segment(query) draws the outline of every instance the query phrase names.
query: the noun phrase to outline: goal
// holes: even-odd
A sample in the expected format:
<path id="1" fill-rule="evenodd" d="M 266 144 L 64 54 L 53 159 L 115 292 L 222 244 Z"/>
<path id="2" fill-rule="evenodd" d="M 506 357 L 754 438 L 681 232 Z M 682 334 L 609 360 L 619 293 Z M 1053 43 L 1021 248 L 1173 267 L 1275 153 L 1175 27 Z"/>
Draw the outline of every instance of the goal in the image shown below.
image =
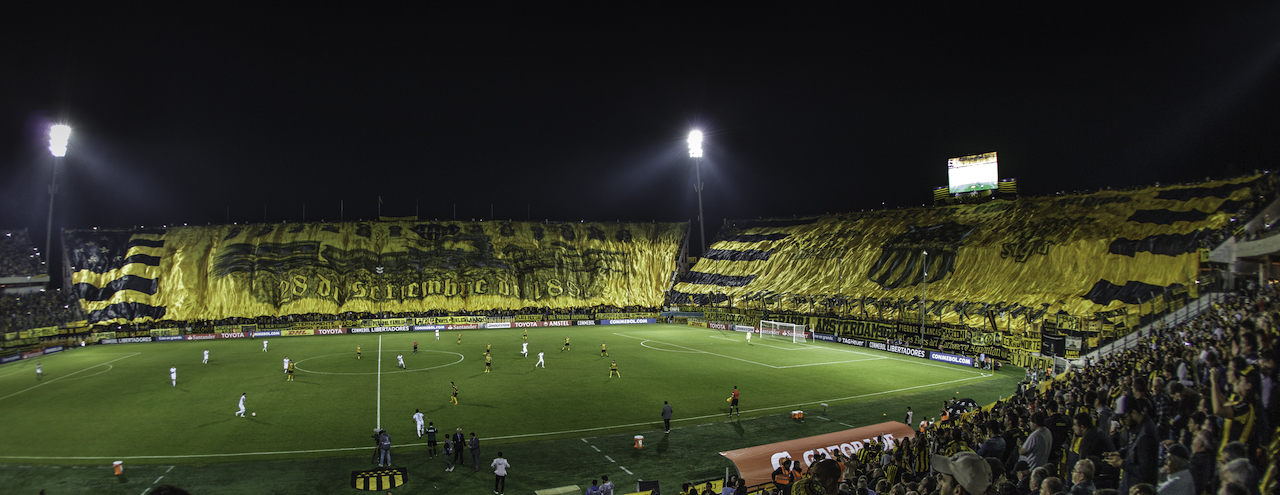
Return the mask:
<path id="1" fill-rule="evenodd" d="M 758 332 L 762 339 L 789 339 L 794 343 L 808 343 L 809 335 L 805 325 L 765 320 L 761 320 Z"/>

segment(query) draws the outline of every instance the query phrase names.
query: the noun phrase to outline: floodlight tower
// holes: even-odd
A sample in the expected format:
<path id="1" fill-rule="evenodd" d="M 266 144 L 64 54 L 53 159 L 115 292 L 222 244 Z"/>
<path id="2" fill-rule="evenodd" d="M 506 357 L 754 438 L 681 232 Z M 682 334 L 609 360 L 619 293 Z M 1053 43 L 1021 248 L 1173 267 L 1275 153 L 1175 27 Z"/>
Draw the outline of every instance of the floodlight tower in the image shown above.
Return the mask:
<path id="1" fill-rule="evenodd" d="M 51 260 L 50 256 L 52 252 L 51 243 L 52 222 L 53 218 L 54 200 L 57 190 L 56 178 L 58 166 L 61 160 L 66 155 L 71 129 L 68 125 L 57 124 L 51 126 L 49 130 L 49 150 L 53 158 L 53 168 L 51 180 L 49 187 L 49 210 L 46 233 L 46 257 L 45 261 L 47 270 Z"/>
<path id="2" fill-rule="evenodd" d="M 695 129 L 689 133 L 687 140 L 689 152 L 689 156 L 693 159 L 695 166 L 696 181 L 694 187 L 698 194 L 699 213 L 701 249 L 699 257 L 703 256 L 706 252 L 705 231 L 705 221 L 703 211 L 703 206 L 702 193 L 704 185 L 700 178 L 700 161 L 703 155 L 702 145 L 703 137 L 703 133 L 699 130 Z"/>
<path id="3" fill-rule="evenodd" d="M 928 262 L 928 255 L 927 250 L 922 250 L 924 261 L 922 268 L 922 287 L 921 316 L 920 347 L 924 348 L 926 311 L 927 293 L 927 280 L 928 276 L 927 272 Z"/>

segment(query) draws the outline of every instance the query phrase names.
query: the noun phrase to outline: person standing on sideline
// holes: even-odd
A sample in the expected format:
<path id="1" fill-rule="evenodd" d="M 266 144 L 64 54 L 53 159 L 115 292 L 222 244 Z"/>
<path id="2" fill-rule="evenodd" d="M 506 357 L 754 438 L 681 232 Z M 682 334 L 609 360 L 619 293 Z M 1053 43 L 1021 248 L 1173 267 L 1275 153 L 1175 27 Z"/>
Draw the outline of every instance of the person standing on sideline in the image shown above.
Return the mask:
<path id="1" fill-rule="evenodd" d="M 416 424 L 416 429 L 418 438 L 421 438 L 424 432 L 424 416 L 419 409 L 415 409 L 415 413 L 412 417 Z"/>
<path id="2" fill-rule="evenodd" d="M 403 356 L 402 353 L 397 355 L 398 367 L 403 369 L 407 369 L 407 368 L 403 360 Z"/>
<path id="3" fill-rule="evenodd" d="M 459 404 L 457 399 L 458 393 L 458 389 L 456 385 L 451 380 L 452 391 L 450 399 L 450 402 L 455 405 Z"/>
<path id="4" fill-rule="evenodd" d="M 495 470 L 495 481 L 494 490 L 496 494 L 502 495 L 505 490 L 505 478 L 507 474 L 507 470 L 510 466 L 509 462 L 504 458 L 502 452 L 498 452 L 498 456 L 493 461 L 491 465 Z"/>
<path id="5" fill-rule="evenodd" d="M 737 412 L 740 418 L 739 399 L 739 392 L 737 387 L 735 384 L 730 400 L 729 416 L 732 416 L 736 409 Z"/>
<path id="6" fill-rule="evenodd" d="M 618 372 L 616 360 L 613 360 L 611 364 L 609 378 L 612 378 L 616 373 L 618 377 L 620 377 L 620 372 Z"/>
<path id="7" fill-rule="evenodd" d="M 42 363 L 37 363 L 36 369 L 35 370 L 37 378 L 38 381 L 42 379 Z M 541 353 L 540 355 L 540 360 L 541 358 Z"/>
<path id="8" fill-rule="evenodd" d="M 413 354 L 415 354 L 415 356 L 418 352 L 418 342 L 415 340 L 413 343 Z"/>
<path id="9" fill-rule="evenodd" d="M 434 426 L 432 422 L 428 422 L 428 425 L 426 429 L 428 450 L 430 458 L 434 458 L 436 453 L 437 441 L 437 433 L 438 431 Z"/>
<path id="10" fill-rule="evenodd" d="M 460 427 L 458 427 L 453 435 L 453 443 L 454 449 L 453 460 L 457 463 L 462 463 L 463 450 L 465 445 L 465 438 Z"/>
<path id="11" fill-rule="evenodd" d="M 664 401 L 664 404 L 661 415 L 664 421 L 665 433 L 670 433 L 670 422 L 672 417 L 673 411 L 668 401 Z"/>
<path id="12" fill-rule="evenodd" d="M 522 349 L 521 353 L 524 357 L 528 358 L 528 343 L 527 341 L 522 343 Z"/>
<path id="13" fill-rule="evenodd" d="M 169 371 L 170 371 L 172 386 L 176 388 L 176 373 L 177 375 L 176 365 L 171 367 Z"/>
<path id="14" fill-rule="evenodd" d="M 207 364 L 208 363 L 209 355 L 209 351 L 210 350 L 206 349 L 203 352 L 203 364 Z"/>
<path id="15" fill-rule="evenodd" d="M 391 446 L 390 436 L 385 429 L 379 430 L 379 447 L 380 451 L 379 466 L 391 466 L 390 450 Z"/>
<path id="16" fill-rule="evenodd" d="M 443 448 L 443 458 L 448 467 L 444 471 L 449 472 L 455 468 L 452 459 L 454 454 L 453 445 L 450 435 L 446 435 L 445 442 Z"/>
<path id="17" fill-rule="evenodd" d="M 909 426 L 913 425 L 912 424 L 913 418 L 913 412 L 910 406 L 907 406 L 907 409 L 905 423 Z"/>
<path id="18" fill-rule="evenodd" d="M 247 397 L 247 393 L 242 393 L 242 397 L 239 399 L 239 403 L 238 405 L 239 409 L 235 416 L 245 417 L 246 408 L 245 404 Z"/>
<path id="19" fill-rule="evenodd" d="M 440 339 L 440 330 L 441 329 L 437 328 L 435 330 L 435 338 L 438 342 Z"/>
<path id="20" fill-rule="evenodd" d="M 600 495 L 600 488 L 598 485 L 598 480 L 593 479 L 591 484 L 585 491 L 584 495 Z"/>
<path id="21" fill-rule="evenodd" d="M 361 358 L 361 347 L 358 343 L 357 348 L 357 359 L 360 360 Z"/>
<path id="22" fill-rule="evenodd" d="M 289 361 L 288 366 L 286 371 L 287 377 L 287 381 L 294 382 L 295 361 Z"/>
<path id="23" fill-rule="evenodd" d="M 607 351 L 607 347 L 606 343 L 602 340 L 601 352 L 601 356 L 604 357 L 609 357 L 609 355 Z"/>
<path id="24" fill-rule="evenodd" d="M 268 341 L 264 339 L 263 344 L 263 352 L 266 352 L 267 350 L 268 345 Z"/>
<path id="25" fill-rule="evenodd" d="M 609 480 L 608 475 L 602 475 L 601 480 L 602 478 L 603 482 L 600 487 L 600 495 L 613 495 L 614 486 Z"/>
<path id="26" fill-rule="evenodd" d="M 468 448 L 473 459 L 473 472 L 478 472 L 480 453 L 480 443 L 474 432 L 471 432 L 468 444 Z"/>
<path id="27" fill-rule="evenodd" d="M 535 368 L 539 366 L 540 364 L 545 369 L 544 355 L 544 351 L 539 351 L 538 356 L 538 361 L 539 362 L 535 363 Z"/>

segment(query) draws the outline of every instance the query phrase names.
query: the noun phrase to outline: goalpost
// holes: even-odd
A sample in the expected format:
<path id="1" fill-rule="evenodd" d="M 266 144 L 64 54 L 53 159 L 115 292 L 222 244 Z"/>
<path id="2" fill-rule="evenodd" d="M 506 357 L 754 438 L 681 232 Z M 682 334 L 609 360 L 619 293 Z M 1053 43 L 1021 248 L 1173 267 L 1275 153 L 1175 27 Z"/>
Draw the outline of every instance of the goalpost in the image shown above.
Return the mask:
<path id="1" fill-rule="evenodd" d="M 762 339 L 768 338 L 773 339 L 789 339 L 794 343 L 809 343 L 809 335 L 805 325 L 765 320 L 761 320 L 757 332 Z"/>

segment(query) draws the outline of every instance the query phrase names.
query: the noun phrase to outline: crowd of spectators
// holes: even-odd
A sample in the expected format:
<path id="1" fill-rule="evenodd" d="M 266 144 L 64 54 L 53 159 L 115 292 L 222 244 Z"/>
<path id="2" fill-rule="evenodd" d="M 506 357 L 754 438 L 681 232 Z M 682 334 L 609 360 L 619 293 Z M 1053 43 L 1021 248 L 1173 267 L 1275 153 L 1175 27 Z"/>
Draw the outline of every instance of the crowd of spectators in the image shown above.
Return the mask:
<path id="1" fill-rule="evenodd" d="M 44 291 L 14 295 L 0 295 L 0 334 L 35 328 L 54 326 L 85 319 L 75 295 L 58 290 L 44 290 Z"/>
<path id="2" fill-rule="evenodd" d="M 1280 493 L 1280 428 L 1280 389 L 1277 385 L 1278 329 L 1280 322 L 1280 292 L 1270 285 L 1253 290 L 1242 290 L 1185 324 L 1159 331 L 1138 346 L 1102 358 L 1058 375 L 1031 369 L 1012 397 L 960 414 L 949 404 L 919 426 L 921 433 L 886 450 L 874 445 L 860 451 L 857 459 L 837 457 L 843 483 L 837 488 L 823 489 L 819 473 L 800 474 L 788 488 L 768 487 L 765 492 L 794 494 L 911 495 L 1255 495 Z"/>
<path id="3" fill-rule="evenodd" d="M 40 255 L 31 241 L 26 229 L 19 229 L 15 230 L 0 230 L 0 278 L 7 277 L 27 277 L 45 274 L 44 267 L 40 260 Z"/>

